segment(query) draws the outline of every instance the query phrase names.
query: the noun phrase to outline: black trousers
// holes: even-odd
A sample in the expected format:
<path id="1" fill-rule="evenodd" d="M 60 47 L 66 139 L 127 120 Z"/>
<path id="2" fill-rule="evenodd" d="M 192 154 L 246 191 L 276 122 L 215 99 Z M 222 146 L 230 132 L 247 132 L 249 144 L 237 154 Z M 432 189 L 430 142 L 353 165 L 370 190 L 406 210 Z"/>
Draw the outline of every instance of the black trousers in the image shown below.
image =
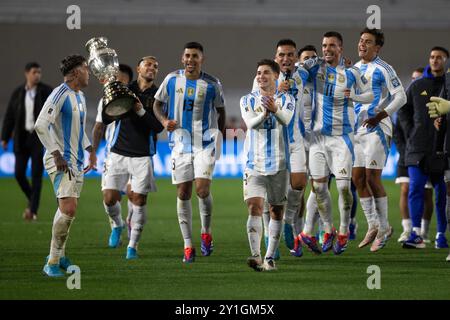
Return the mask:
<path id="1" fill-rule="evenodd" d="M 25 146 L 21 146 L 21 152 L 15 152 L 15 177 L 20 187 L 28 199 L 28 206 L 31 212 L 37 214 L 39 205 L 42 186 L 43 166 L 43 147 L 35 132 L 32 134 L 27 134 Z M 26 176 L 27 165 L 30 158 L 31 158 L 31 185 Z"/>

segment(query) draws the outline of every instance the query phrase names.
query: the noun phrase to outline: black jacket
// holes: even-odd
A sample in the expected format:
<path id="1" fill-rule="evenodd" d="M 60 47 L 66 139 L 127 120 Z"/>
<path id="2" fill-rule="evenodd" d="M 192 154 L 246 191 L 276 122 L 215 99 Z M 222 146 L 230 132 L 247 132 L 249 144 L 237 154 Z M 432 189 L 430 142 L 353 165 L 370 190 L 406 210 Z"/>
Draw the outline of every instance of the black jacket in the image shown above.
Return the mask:
<path id="1" fill-rule="evenodd" d="M 427 105 L 431 96 L 437 96 L 442 90 L 444 83 L 444 77 L 435 77 L 428 75 L 425 76 L 413 82 L 407 90 L 407 104 L 401 108 L 398 113 L 398 119 L 406 137 L 405 164 L 407 166 L 423 165 L 424 161 L 433 156 L 439 151 L 442 151 L 443 145 L 442 134 L 438 134 L 434 126 L 434 119 L 429 118 Z"/>
<path id="2" fill-rule="evenodd" d="M 15 89 L 10 99 L 5 116 L 2 129 L 1 140 L 9 141 L 13 136 L 14 146 L 14 152 L 21 152 L 25 145 L 25 139 L 27 138 L 28 134 L 25 128 L 25 85 L 22 85 Z M 47 98 L 51 93 L 53 89 L 49 86 L 43 83 L 39 83 L 37 86 L 34 107 L 34 119 L 36 121 L 43 106 Z M 32 134 L 37 135 L 34 131 Z"/>
<path id="3" fill-rule="evenodd" d="M 446 121 L 443 121 L 444 126 L 441 130 L 446 133 L 445 138 L 445 143 L 444 147 L 445 151 L 446 152 L 448 157 L 450 157 L 450 114 L 446 114 Z M 445 67 L 445 87 L 441 95 L 441 97 L 446 98 L 444 99 L 450 100 L 450 59 L 447 59 L 447 61 Z"/>

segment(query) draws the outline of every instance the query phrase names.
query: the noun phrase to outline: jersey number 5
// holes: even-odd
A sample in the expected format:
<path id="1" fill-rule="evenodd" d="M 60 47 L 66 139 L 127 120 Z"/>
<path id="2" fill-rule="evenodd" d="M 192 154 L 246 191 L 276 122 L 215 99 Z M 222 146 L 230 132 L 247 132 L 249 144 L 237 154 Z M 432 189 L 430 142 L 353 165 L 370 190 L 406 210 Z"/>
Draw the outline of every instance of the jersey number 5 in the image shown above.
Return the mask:
<path id="1" fill-rule="evenodd" d="M 193 109 L 194 104 L 194 100 L 190 99 L 185 99 L 184 102 L 183 111 L 192 111 Z"/>

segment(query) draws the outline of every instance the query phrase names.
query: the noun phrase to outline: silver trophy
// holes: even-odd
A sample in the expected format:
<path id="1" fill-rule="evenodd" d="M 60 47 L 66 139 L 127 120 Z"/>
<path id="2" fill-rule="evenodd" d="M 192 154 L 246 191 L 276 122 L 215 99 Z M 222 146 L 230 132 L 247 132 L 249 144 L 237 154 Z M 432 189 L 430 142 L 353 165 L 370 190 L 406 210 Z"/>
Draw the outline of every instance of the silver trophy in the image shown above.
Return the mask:
<path id="1" fill-rule="evenodd" d="M 117 76 L 119 69 L 119 64 L 118 57 L 114 49 L 107 47 L 108 38 L 102 37 L 90 39 L 85 46 L 89 54 L 88 64 L 90 69 L 93 73 L 100 81 L 104 86 L 103 105 L 102 113 L 114 120 L 126 117 L 135 104 L 138 100 L 135 94 L 125 85 L 117 80 Z"/>

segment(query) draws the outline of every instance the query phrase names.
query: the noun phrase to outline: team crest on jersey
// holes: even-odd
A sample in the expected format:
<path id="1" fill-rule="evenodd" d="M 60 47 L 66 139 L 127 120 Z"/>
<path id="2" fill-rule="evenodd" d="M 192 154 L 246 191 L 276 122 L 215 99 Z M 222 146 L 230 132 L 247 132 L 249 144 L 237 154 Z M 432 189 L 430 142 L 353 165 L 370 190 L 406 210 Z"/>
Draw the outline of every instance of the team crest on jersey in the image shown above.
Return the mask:
<path id="1" fill-rule="evenodd" d="M 340 83 L 344 83 L 345 81 L 345 77 L 341 74 L 339 74 L 338 79 L 339 84 Z"/>
<path id="2" fill-rule="evenodd" d="M 187 90 L 187 94 L 190 98 L 191 97 L 194 95 L 195 91 L 195 89 L 191 87 L 188 87 Z"/>
<path id="3" fill-rule="evenodd" d="M 295 81 L 297 85 L 300 85 L 301 83 L 301 79 L 300 78 L 296 78 Z"/>
<path id="4" fill-rule="evenodd" d="M 327 78 L 329 82 L 334 82 L 335 78 L 335 75 L 333 73 L 329 73 L 331 74 L 328 74 Z"/>
<path id="5" fill-rule="evenodd" d="M 295 80 L 291 78 L 289 80 L 289 86 L 292 88 L 294 86 Z"/>

